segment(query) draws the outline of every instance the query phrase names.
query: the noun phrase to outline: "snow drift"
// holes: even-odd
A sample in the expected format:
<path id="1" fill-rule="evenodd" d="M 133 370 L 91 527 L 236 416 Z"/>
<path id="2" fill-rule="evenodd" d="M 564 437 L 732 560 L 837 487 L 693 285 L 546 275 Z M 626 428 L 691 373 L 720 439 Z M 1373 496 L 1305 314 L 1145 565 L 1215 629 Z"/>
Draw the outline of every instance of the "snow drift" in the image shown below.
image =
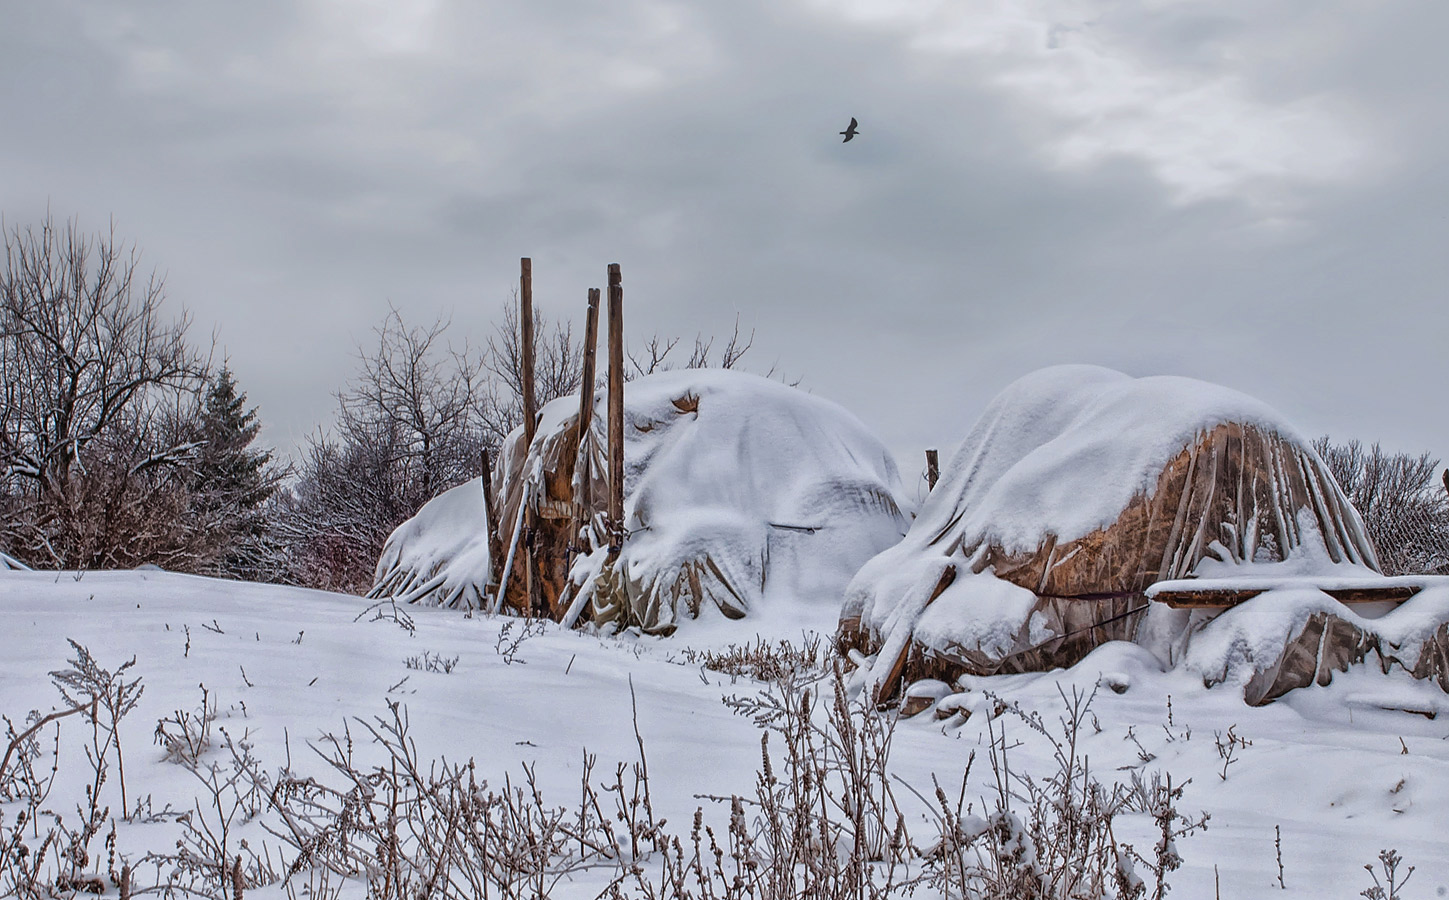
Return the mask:
<path id="1" fill-rule="evenodd" d="M 604 514 L 607 504 L 605 394 L 596 393 L 589 429 L 580 435 L 578 398 L 561 398 L 543 407 L 532 443 L 525 448 L 521 429 L 508 437 L 494 478 L 502 556 L 506 556 L 521 508 L 526 511 L 520 551 L 505 586 L 502 606 L 569 622 L 586 620 L 617 628 L 636 626 L 649 633 L 670 633 L 684 621 L 704 617 L 771 619 L 782 626 L 834 624 L 846 583 L 864 561 L 900 540 L 908 525 L 898 472 L 886 448 L 851 414 L 834 404 L 764 378 L 726 370 L 691 370 L 653 374 L 629 383 L 625 391 L 624 537 L 617 557 L 609 553 Z M 480 491 L 476 482 L 441 496 L 392 535 L 379 566 L 378 583 L 410 599 L 475 597 L 489 577 Z"/>
<path id="2" fill-rule="evenodd" d="M 1108 640 L 1138 640 L 1171 665 L 1204 615 L 1149 602 L 1145 591 L 1158 581 L 1191 577 L 1203 567 L 1226 571 L 1274 565 L 1301 577 L 1340 573 L 1376 577 L 1378 561 L 1358 515 L 1311 446 L 1273 409 L 1236 391 L 1181 377 L 1134 378 L 1095 366 L 1060 366 L 1032 373 L 1009 386 L 991 403 L 947 465 L 904 541 L 866 563 L 849 586 L 837 633 L 845 648 L 878 655 L 867 677 L 879 693 L 891 693 L 901 679 L 1040 670 L 1071 665 Z"/>

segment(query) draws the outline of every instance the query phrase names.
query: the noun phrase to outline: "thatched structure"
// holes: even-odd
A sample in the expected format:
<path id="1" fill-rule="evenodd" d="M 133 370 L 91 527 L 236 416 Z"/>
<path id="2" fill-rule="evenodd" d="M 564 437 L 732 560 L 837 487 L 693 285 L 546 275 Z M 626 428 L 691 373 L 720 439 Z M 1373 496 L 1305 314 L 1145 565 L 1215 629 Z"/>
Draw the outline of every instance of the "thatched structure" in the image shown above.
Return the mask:
<path id="1" fill-rule="evenodd" d="M 647 376 L 628 383 L 625 393 L 623 520 L 616 553 L 610 551 L 604 392 L 598 394 L 588 430 L 580 435 L 578 398 L 560 398 L 541 409 L 533 440 L 526 446 L 521 428 L 508 437 L 494 473 L 499 549 L 486 567 L 477 565 L 477 549 L 485 543 L 481 514 L 472 527 L 470 571 L 401 547 L 406 539 L 421 547 L 417 534 L 457 530 L 406 525 L 399 529 L 397 551 L 385 551 L 379 578 L 429 598 L 456 596 L 461 582 L 502 584 L 502 611 L 665 634 L 696 618 L 773 620 L 793 634 L 796 626 L 831 627 L 846 583 L 863 562 L 898 541 L 909 525 L 898 474 L 888 451 L 854 416 L 834 404 L 765 378 L 726 370 L 688 370 Z M 477 504 L 481 489 L 475 481 L 455 505 Z"/>
<path id="2" fill-rule="evenodd" d="M 867 563 L 850 585 L 837 634 L 844 648 L 876 655 L 869 675 L 879 695 L 889 695 L 903 679 L 1043 670 L 1073 664 L 1106 640 L 1135 640 L 1152 646 L 1169 665 L 1188 634 L 1194 613 L 1147 601 L 1146 590 L 1155 583 L 1220 570 L 1375 574 L 1378 563 L 1359 518 L 1313 449 L 1269 407 L 1236 392 L 1184 378 L 1132 378 L 1098 367 L 1064 366 L 1033 373 L 1007 388 L 988 408 L 947 466 L 904 541 Z"/>

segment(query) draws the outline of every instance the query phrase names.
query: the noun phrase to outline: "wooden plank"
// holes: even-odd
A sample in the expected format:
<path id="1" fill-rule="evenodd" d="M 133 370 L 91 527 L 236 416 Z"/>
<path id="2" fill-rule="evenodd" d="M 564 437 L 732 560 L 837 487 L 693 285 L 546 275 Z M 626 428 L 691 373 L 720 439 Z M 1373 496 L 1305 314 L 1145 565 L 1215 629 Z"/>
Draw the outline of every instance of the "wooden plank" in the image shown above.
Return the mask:
<path id="1" fill-rule="evenodd" d="M 533 486 L 532 482 L 525 480 L 520 505 L 519 513 L 516 517 L 508 554 L 503 569 L 498 589 L 491 606 L 489 612 L 495 615 L 501 610 L 506 591 L 514 564 L 523 529 L 524 519 L 523 512 L 529 502 Z"/>
<path id="2" fill-rule="evenodd" d="M 1322 591 L 1344 604 L 1379 602 L 1404 602 L 1420 592 L 1419 586 L 1396 586 L 1384 588 L 1325 589 Z"/>
<path id="3" fill-rule="evenodd" d="M 535 361 L 531 258 L 521 258 L 520 311 L 520 378 L 522 394 L 525 446 L 531 445 L 536 425 L 537 407 L 535 388 Z"/>
<path id="4" fill-rule="evenodd" d="M 1173 608 L 1229 608 L 1247 601 L 1265 592 L 1268 588 L 1176 590 L 1156 592 L 1151 599 Z M 1417 586 L 1391 586 L 1378 588 L 1318 589 L 1342 603 L 1349 604 L 1380 602 L 1402 602 L 1412 597 L 1421 589 Z"/>
<path id="5" fill-rule="evenodd" d="M 938 452 L 936 448 L 925 449 L 926 461 L 927 459 L 926 477 L 928 484 L 928 491 L 933 491 L 937 483 L 939 476 L 939 463 Z"/>
<path id="6" fill-rule="evenodd" d="M 620 264 L 615 263 L 608 266 L 609 342 L 608 423 L 610 505 L 610 551 L 615 554 L 621 549 L 623 536 L 623 509 L 624 471 L 623 448 L 624 433 L 623 310 L 623 294 Z"/>
<path id="7" fill-rule="evenodd" d="M 1172 608 L 1227 608 L 1235 606 L 1263 593 L 1263 589 L 1255 590 L 1211 590 L 1160 592 L 1150 597 L 1154 601 L 1162 603 Z"/>

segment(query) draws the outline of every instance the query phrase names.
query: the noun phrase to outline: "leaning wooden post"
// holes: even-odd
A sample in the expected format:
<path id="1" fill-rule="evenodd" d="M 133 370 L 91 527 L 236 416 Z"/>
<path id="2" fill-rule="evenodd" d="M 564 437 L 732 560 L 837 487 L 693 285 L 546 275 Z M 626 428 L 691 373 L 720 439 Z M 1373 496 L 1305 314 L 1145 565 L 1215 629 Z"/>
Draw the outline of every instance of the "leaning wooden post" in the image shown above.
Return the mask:
<path id="1" fill-rule="evenodd" d="M 584 340 L 583 365 L 580 392 L 580 410 L 578 419 L 579 451 L 578 462 L 581 468 L 577 474 L 580 486 L 574 525 L 574 543 L 579 545 L 584 525 L 590 515 L 592 474 L 591 469 L 592 457 L 589 451 L 589 441 L 595 392 L 597 328 L 600 299 L 600 289 L 591 287 L 588 292 L 588 304 Z"/>
<path id="2" fill-rule="evenodd" d="M 608 265 L 609 343 L 608 420 L 610 549 L 611 555 L 617 555 L 622 546 L 624 524 L 623 520 L 624 466 L 623 451 L 624 429 L 624 406 L 623 339 L 622 309 L 623 299 L 621 271 L 618 263 Z"/>
<path id="3" fill-rule="evenodd" d="M 927 462 L 926 477 L 928 484 L 928 491 L 933 491 L 937 483 L 939 476 L 939 462 L 937 449 L 933 448 L 928 448 L 925 452 Z"/>
<path id="4" fill-rule="evenodd" d="M 508 554 L 505 561 L 497 592 L 489 610 L 490 614 L 496 614 L 501 610 L 523 530 L 523 511 L 528 505 L 533 487 L 532 483 L 525 479 L 518 513 L 516 517 Z"/>
<path id="5" fill-rule="evenodd" d="M 498 514 L 492 481 L 491 457 L 488 448 L 483 447 L 480 454 L 482 491 L 485 510 L 485 518 L 489 552 L 490 566 L 488 585 L 496 587 L 502 564 L 501 553 L 501 540 L 498 529 Z"/>

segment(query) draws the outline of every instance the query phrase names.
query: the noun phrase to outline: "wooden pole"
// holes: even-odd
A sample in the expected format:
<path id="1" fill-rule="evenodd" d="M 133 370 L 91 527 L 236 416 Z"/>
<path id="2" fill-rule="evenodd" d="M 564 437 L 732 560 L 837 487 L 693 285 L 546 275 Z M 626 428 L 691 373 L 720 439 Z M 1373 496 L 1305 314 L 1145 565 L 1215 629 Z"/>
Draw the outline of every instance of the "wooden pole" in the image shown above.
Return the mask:
<path id="1" fill-rule="evenodd" d="M 927 459 L 926 477 L 928 484 L 928 491 L 933 491 L 937 483 L 939 476 L 939 465 L 938 452 L 936 448 L 925 449 L 926 461 Z"/>
<path id="2" fill-rule="evenodd" d="M 594 381 L 596 377 L 596 360 L 597 330 L 600 300 L 600 289 L 591 287 L 588 291 L 588 303 L 584 341 L 583 366 L 580 393 L 581 401 L 579 423 L 581 434 L 587 431 L 591 423 L 594 394 Z"/>
<path id="3" fill-rule="evenodd" d="M 523 530 L 524 512 L 529 502 L 533 486 L 531 482 L 525 481 L 518 514 L 516 518 L 509 550 L 504 566 L 497 592 L 489 610 L 490 614 L 497 614 L 501 609 Z"/>
<path id="4" fill-rule="evenodd" d="M 481 451 L 481 476 L 490 563 L 489 584 L 496 585 L 502 564 L 501 553 L 501 541 L 498 529 L 498 512 L 492 482 L 491 457 L 488 448 L 484 447 Z"/>
<path id="5" fill-rule="evenodd" d="M 535 387 L 534 330 L 532 294 L 532 275 L 531 258 L 520 259 L 521 270 L 520 283 L 520 351 L 525 450 L 530 447 L 535 433 L 537 414 Z M 525 585 L 528 608 L 524 614 L 531 617 L 535 604 L 534 563 L 532 549 L 532 515 L 526 504 L 519 507 L 518 515 L 528 534 L 524 542 Z"/>
<path id="6" fill-rule="evenodd" d="M 537 406 L 535 390 L 534 326 L 532 295 L 532 277 L 531 258 L 521 258 L 520 321 L 520 345 L 521 383 L 524 423 L 525 447 L 531 445 L 536 425 Z"/>
<path id="7" fill-rule="evenodd" d="M 623 518 L 624 464 L 623 455 L 624 421 L 623 326 L 623 296 L 621 271 L 618 263 L 608 265 L 609 345 L 608 415 L 610 549 L 614 555 L 621 549 L 623 536 Z"/>
<path id="8" fill-rule="evenodd" d="M 574 526 L 574 544 L 579 544 L 584 524 L 589 516 L 592 502 L 591 491 L 592 474 L 591 470 L 592 456 L 589 450 L 589 439 L 595 395 L 597 331 L 600 300 L 600 289 L 591 287 L 588 292 L 588 304 L 584 340 L 583 367 L 580 391 L 580 410 L 578 422 L 579 444 L 579 466 L 580 495 L 574 499 L 578 503 Z"/>

